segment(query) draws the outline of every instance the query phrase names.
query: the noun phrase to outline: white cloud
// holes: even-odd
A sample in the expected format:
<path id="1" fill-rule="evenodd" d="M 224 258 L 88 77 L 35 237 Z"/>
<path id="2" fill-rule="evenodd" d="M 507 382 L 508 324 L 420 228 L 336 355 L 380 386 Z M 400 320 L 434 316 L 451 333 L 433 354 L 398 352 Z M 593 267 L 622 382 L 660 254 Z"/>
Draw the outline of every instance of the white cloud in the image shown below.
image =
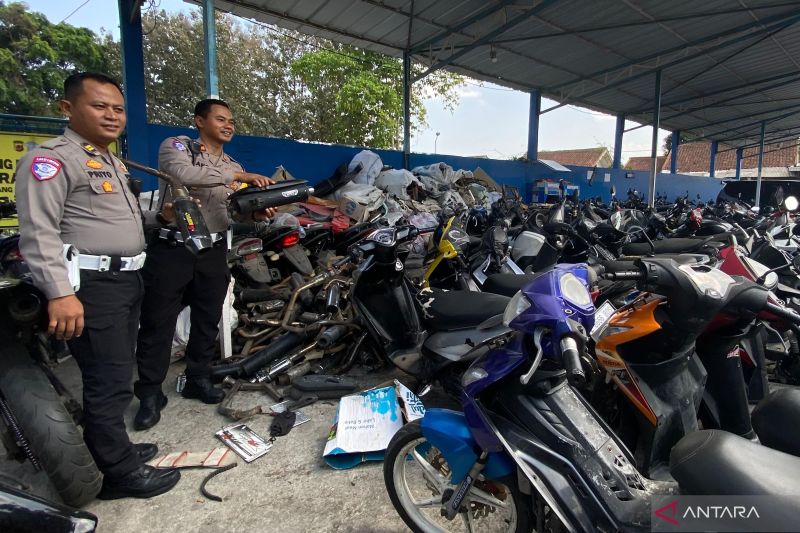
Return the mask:
<path id="1" fill-rule="evenodd" d="M 481 92 L 478 89 L 465 87 L 459 87 L 457 90 L 459 97 L 463 99 L 476 98 L 482 98 L 483 96 Z"/>

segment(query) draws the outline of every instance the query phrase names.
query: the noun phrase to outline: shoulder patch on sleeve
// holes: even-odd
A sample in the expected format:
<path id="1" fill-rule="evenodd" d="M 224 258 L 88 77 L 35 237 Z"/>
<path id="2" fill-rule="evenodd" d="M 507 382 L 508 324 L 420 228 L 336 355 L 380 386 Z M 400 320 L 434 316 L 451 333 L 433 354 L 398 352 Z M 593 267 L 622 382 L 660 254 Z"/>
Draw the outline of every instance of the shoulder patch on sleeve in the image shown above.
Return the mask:
<path id="1" fill-rule="evenodd" d="M 31 165 L 31 172 L 38 181 L 45 181 L 54 178 L 60 171 L 63 165 L 62 162 L 57 159 L 43 156 L 37 156 L 33 158 Z"/>
<path id="2" fill-rule="evenodd" d="M 186 146 L 184 143 L 177 139 L 176 139 L 172 141 L 172 146 L 176 149 L 180 151 L 186 151 Z"/>

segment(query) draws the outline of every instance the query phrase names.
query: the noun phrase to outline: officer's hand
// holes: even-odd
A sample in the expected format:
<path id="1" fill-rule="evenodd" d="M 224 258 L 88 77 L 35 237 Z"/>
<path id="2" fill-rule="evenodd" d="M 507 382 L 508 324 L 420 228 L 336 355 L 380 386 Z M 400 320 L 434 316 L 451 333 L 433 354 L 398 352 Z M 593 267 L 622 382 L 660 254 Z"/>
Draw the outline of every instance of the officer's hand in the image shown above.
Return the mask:
<path id="1" fill-rule="evenodd" d="M 267 209 L 253 213 L 253 218 L 258 221 L 261 220 L 265 220 L 274 216 L 277 212 L 275 208 L 267 208 Z"/>
<path id="2" fill-rule="evenodd" d="M 252 185 L 259 187 L 263 187 L 275 183 L 271 179 L 264 176 L 257 174 L 244 172 L 236 174 L 236 178 L 240 181 Z"/>
<path id="3" fill-rule="evenodd" d="M 56 338 L 67 340 L 81 335 L 84 327 L 84 309 L 82 304 L 78 298 L 74 295 L 71 295 L 49 300 L 48 305 L 49 322 L 48 329 L 48 334 L 55 334 Z"/>
<path id="4" fill-rule="evenodd" d="M 160 211 L 161 216 L 170 224 L 173 224 L 176 220 L 176 215 L 173 204 L 169 202 L 165 202 L 162 207 Z M 202 207 L 202 205 L 198 199 L 194 199 L 195 203 L 200 207 Z"/>

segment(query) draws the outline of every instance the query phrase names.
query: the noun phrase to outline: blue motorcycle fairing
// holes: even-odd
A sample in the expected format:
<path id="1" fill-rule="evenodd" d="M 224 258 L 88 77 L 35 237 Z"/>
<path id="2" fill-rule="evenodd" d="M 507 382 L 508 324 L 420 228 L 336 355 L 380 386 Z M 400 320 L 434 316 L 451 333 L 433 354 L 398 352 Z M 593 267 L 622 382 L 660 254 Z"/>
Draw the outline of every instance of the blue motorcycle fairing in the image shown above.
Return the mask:
<path id="1" fill-rule="evenodd" d="M 464 479 L 475 462 L 479 458 L 476 452 L 478 448 L 463 414 L 452 410 L 432 408 L 427 410 L 421 421 L 421 427 L 423 435 L 429 443 L 439 449 L 445 458 L 451 470 L 451 484 L 457 485 Z M 510 475 L 517 469 L 514 462 L 505 452 L 489 452 L 485 466 L 482 472 L 486 479 L 499 479 Z"/>

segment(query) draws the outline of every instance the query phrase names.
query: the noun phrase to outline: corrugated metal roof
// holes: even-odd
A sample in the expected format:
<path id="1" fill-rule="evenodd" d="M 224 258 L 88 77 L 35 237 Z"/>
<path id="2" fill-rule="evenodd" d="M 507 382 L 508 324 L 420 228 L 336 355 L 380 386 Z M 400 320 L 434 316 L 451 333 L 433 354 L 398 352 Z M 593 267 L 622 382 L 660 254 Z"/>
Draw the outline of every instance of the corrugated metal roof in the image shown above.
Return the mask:
<path id="1" fill-rule="evenodd" d="M 613 114 L 625 113 L 630 120 L 651 123 L 655 70 L 662 69 L 662 128 L 687 131 L 704 138 L 720 140 L 734 146 L 747 146 L 758 141 L 761 120 L 768 120 L 767 140 L 800 133 L 800 100 L 784 100 L 800 94 L 800 0 L 667 0 L 516 0 L 302 0 L 216 0 L 217 8 L 237 15 L 400 57 L 408 49 L 414 61 L 432 67 L 441 67 L 478 79 L 521 90 L 541 89 L 544 95 L 566 105 L 570 103 Z"/>

